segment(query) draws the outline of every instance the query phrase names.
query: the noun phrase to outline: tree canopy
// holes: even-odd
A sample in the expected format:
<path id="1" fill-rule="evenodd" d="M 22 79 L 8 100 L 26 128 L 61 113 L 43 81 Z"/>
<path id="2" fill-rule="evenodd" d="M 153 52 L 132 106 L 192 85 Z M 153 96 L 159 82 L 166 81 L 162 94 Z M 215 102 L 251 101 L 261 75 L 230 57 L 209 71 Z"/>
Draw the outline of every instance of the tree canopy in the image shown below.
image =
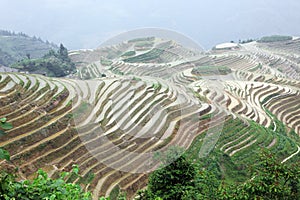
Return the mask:
<path id="1" fill-rule="evenodd" d="M 270 152 L 263 150 L 261 154 L 259 163 L 252 166 L 253 172 L 252 178 L 242 183 L 235 183 L 227 184 L 217 178 L 213 170 L 202 168 L 187 158 L 188 157 L 184 154 L 176 160 L 168 165 L 162 167 L 150 174 L 148 186 L 146 190 L 139 191 L 138 198 L 142 200 L 154 199 L 191 200 L 214 199 L 219 200 L 242 200 L 261 199 L 284 200 L 293 200 L 300 199 L 300 167 L 299 163 L 290 165 L 287 165 L 278 161 Z M 175 154 L 172 150 L 169 154 Z"/>

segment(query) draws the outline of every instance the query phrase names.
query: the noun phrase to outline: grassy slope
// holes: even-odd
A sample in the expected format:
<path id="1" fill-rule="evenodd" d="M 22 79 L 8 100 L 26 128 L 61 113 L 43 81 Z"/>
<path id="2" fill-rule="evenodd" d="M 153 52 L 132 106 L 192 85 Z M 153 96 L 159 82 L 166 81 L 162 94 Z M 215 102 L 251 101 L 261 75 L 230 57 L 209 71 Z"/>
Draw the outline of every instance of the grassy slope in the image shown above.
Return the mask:
<path id="1" fill-rule="evenodd" d="M 267 148 L 273 139 L 276 138 L 276 144 L 268 149 L 276 155 L 276 157 L 282 160 L 294 152 L 298 143 L 299 145 L 299 140 L 292 139 L 286 135 L 286 132 L 276 131 L 275 132 L 268 128 L 262 126 L 253 121 L 249 121 L 249 126 L 245 126 L 241 120 L 237 119 L 230 119 L 225 123 L 220 137 L 213 151 L 206 157 L 199 159 L 199 153 L 203 142 L 202 138 L 205 138 L 206 133 L 199 135 L 194 141 L 187 152 L 190 157 L 206 168 L 215 172 L 215 174 L 226 182 L 243 182 L 251 177 L 250 166 L 257 162 L 261 148 Z M 247 148 L 239 152 L 232 156 L 229 155 L 220 149 L 224 144 L 238 138 L 245 131 L 257 136 L 258 140 L 258 143 Z M 299 157 L 296 156 L 291 159 L 295 162 L 299 162 Z M 285 127 L 282 123 L 279 130 L 285 130 Z"/>

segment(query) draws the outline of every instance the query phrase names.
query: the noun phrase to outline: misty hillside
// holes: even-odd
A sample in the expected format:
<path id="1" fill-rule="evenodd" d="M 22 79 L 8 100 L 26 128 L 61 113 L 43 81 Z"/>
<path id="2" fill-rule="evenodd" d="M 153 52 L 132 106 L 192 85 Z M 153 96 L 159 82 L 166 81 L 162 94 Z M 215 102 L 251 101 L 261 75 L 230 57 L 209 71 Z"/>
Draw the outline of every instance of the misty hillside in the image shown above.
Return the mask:
<path id="1" fill-rule="evenodd" d="M 44 42 L 41 38 L 38 38 L 34 36 L 32 37 L 27 35 L 23 33 L 16 33 L 8 31 L 2 30 L 0 30 L 0 65 L 8 66 L 18 61 L 28 57 L 33 58 L 39 58 L 41 57 L 52 49 L 56 50 L 58 49 L 57 45 L 47 42 L 49 41 Z"/>

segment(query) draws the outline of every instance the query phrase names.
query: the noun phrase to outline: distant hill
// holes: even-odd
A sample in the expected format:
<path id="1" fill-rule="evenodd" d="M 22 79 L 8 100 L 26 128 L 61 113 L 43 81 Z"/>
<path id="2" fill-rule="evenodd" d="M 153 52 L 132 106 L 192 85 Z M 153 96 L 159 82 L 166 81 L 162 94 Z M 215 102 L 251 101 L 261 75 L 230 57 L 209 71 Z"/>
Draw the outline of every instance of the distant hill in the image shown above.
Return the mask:
<path id="1" fill-rule="evenodd" d="M 273 35 L 271 36 L 267 36 L 263 37 L 259 40 L 257 41 L 263 43 L 277 42 L 288 41 L 293 39 L 293 37 L 291 36 L 274 35 Z"/>
<path id="2" fill-rule="evenodd" d="M 41 58 L 44 54 L 48 53 L 50 49 L 57 50 L 58 46 L 52 43 L 50 43 L 34 36 L 32 37 L 27 35 L 23 33 L 16 33 L 8 31 L 2 30 L 0 30 L 0 65 L 8 66 L 18 61 L 28 57 L 33 58 Z"/>

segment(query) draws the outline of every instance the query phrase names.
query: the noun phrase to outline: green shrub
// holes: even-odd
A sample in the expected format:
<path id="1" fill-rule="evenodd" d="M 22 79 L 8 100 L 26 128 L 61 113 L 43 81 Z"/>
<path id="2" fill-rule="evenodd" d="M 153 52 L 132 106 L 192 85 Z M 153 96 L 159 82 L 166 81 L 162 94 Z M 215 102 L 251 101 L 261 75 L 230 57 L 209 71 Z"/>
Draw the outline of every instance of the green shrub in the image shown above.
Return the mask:
<path id="1" fill-rule="evenodd" d="M 9 200 L 15 199 L 18 200 L 33 200 L 37 199 L 50 200 L 91 200 L 92 196 L 90 192 L 84 192 L 79 184 L 70 183 L 66 180 L 74 175 L 78 176 L 78 167 L 74 166 L 71 173 L 67 172 L 63 172 L 58 179 L 52 179 L 48 177 L 47 173 L 42 170 L 38 170 L 37 175 L 33 180 L 16 181 L 16 176 L 8 173 L 2 172 L 0 179 L 0 199 Z"/>
<path id="2" fill-rule="evenodd" d="M 12 128 L 13 128 L 12 124 L 7 122 L 7 120 L 4 116 L 3 118 L 0 118 L 0 137 L 6 134 L 7 133 L 3 130 L 8 130 Z M 7 160 L 8 161 L 10 160 L 10 156 L 8 152 L 4 149 L 0 147 L 0 160 L 3 159 Z"/>

